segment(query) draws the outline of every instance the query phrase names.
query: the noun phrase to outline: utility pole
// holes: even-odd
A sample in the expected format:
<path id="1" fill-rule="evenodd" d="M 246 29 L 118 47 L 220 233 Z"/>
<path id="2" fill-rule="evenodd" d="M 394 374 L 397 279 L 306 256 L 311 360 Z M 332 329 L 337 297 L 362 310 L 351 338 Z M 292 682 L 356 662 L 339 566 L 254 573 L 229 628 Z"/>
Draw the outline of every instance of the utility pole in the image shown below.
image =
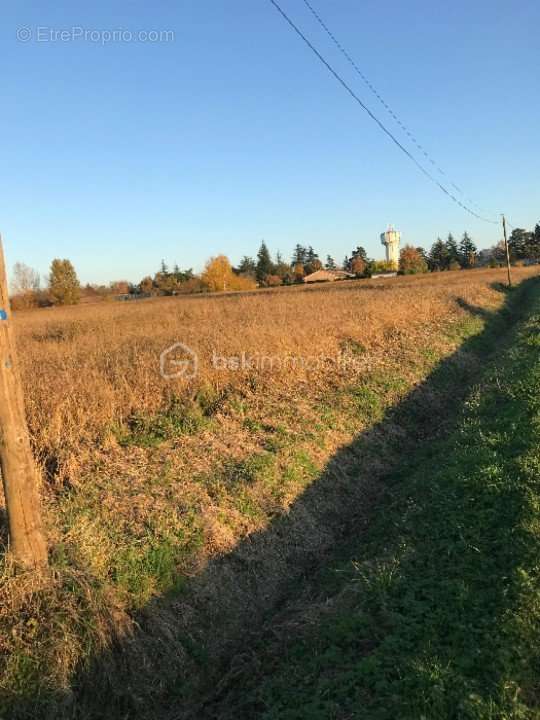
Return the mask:
<path id="1" fill-rule="evenodd" d="M 505 249 L 506 255 L 507 268 L 508 280 L 508 287 L 512 287 L 510 263 L 509 247 L 507 237 L 506 222 L 504 214 L 502 216 L 502 222 L 504 238 Z"/>
<path id="2" fill-rule="evenodd" d="M 0 237 L 0 463 L 9 528 L 10 549 L 16 563 L 25 569 L 42 568 L 47 565 L 47 547 L 42 525 L 39 492 L 39 473 L 32 454 L 25 414 L 23 391 L 17 364 L 17 356 L 14 340 L 6 271 L 2 242 Z"/>

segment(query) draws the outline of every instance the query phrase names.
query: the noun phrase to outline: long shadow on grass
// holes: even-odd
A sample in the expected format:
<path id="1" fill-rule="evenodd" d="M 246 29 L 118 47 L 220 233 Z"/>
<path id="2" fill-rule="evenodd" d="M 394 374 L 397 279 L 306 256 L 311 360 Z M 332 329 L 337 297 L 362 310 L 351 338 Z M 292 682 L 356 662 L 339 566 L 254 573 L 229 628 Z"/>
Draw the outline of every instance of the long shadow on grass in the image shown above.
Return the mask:
<path id="1" fill-rule="evenodd" d="M 164 596 L 150 603 L 136 618 L 136 629 L 129 637 L 116 639 L 112 648 L 93 659 L 74 679 L 72 697 L 61 713 L 78 718 L 141 718 L 224 717 L 223 709 L 213 710 L 238 673 L 240 679 L 251 662 L 255 674 L 258 660 L 253 650 L 262 633 L 289 600 L 311 584 L 324 567 L 347 555 L 352 543 L 357 547 L 372 518 L 385 511 L 386 478 L 405 464 L 409 465 L 420 443 L 424 463 L 429 456 L 429 449 L 454 428 L 461 416 L 462 403 L 481 374 L 484 363 L 499 348 L 510 325 L 527 312 L 529 296 L 537 289 L 537 279 L 530 279 L 508 294 L 503 309 L 488 318 L 484 332 L 466 341 L 457 352 L 440 363 L 430 376 L 368 432 L 362 434 L 333 457 L 323 472 L 294 503 L 287 515 L 275 518 L 266 529 L 243 539 L 231 553 L 210 561 L 204 571 L 187 582 L 183 591 Z M 492 619 L 503 611 L 506 602 L 503 588 L 493 588 L 493 600 L 487 611 Z M 258 717 L 253 707 L 251 717 Z"/>

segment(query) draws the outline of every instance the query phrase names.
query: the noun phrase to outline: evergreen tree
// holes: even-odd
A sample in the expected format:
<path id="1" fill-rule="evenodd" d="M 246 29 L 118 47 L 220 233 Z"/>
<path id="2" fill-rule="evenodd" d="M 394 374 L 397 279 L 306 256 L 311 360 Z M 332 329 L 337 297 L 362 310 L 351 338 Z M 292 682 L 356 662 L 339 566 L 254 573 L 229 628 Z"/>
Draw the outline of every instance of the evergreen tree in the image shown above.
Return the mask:
<path id="1" fill-rule="evenodd" d="M 464 232 L 462 239 L 459 246 L 459 262 L 462 268 L 469 268 L 475 265 L 477 248 L 467 232 Z"/>
<path id="2" fill-rule="evenodd" d="M 362 246 L 357 246 L 355 250 L 352 253 L 352 259 L 357 258 L 361 259 L 362 260 L 367 264 L 368 260 L 367 254 L 365 250 Z"/>
<path id="3" fill-rule="evenodd" d="M 305 265 L 305 270 L 306 276 L 322 268 L 322 264 L 317 253 L 315 251 L 312 246 L 309 246 L 307 251 Z"/>
<path id="4" fill-rule="evenodd" d="M 49 279 L 49 292 L 53 303 L 62 305 L 77 304 L 80 299 L 80 284 L 74 267 L 70 261 L 66 259 L 62 260 L 58 259 L 54 259 L 51 264 Z"/>
<path id="5" fill-rule="evenodd" d="M 291 264 L 292 268 L 293 267 L 300 264 L 303 265 L 307 262 L 307 257 L 308 251 L 303 245 L 297 244 L 294 249 Z"/>
<path id="6" fill-rule="evenodd" d="M 453 264 L 459 264 L 459 250 L 457 242 L 451 232 L 449 234 L 445 244 L 447 253 L 447 266 L 449 267 Z"/>
<path id="7" fill-rule="evenodd" d="M 256 277 L 259 282 L 263 282 L 267 275 L 273 275 L 274 267 L 268 248 L 263 240 L 257 254 Z"/>
<path id="8" fill-rule="evenodd" d="M 329 255 L 327 255 L 325 266 L 326 270 L 335 270 L 336 268 L 336 264 L 334 258 Z"/>
<path id="9" fill-rule="evenodd" d="M 235 270 L 238 274 L 247 276 L 251 277 L 255 277 L 256 273 L 256 264 L 252 258 L 246 255 L 242 257 L 239 265 Z"/>
<path id="10" fill-rule="evenodd" d="M 173 276 L 175 283 L 180 284 L 186 282 L 193 279 L 194 277 L 193 269 L 191 268 L 184 271 L 181 270 L 178 265 L 175 265 Z"/>
<path id="11" fill-rule="evenodd" d="M 529 234 L 528 240 L 526 246 L 526 252 L 527 258 L 537 261 L 540 260 L 540 224 L 536 224 L 535 228 L 533 232 Z"/>
<path id="12" fill-rule="evenodd" d="M 525 230 L 520 228 L 515 228 L 512 232 L 508 240 L 509 253 L 512 260 L 514 260 L 523 258 L 525 251 Z"/>
<path id="13" fill-rule="evenodd" d="M 533 232 L 530 245 L 530 257 L 536 261 L 540 260 L 540 223 L 537 223 Z"/>
<path id="14" fill-rule="evenodd" d="M 432 271 L 439 271 L 446 270 L 449 264 L 447 247 L 441 238 L 437 238 L 437 241 L 433 244 L 428 257 L 428 262 L 429 266 Z"/>
<path id="15" fill-rule="evenodd" d="M 509 250 L 511 260 L 519 260 L 527 258 L 529 246 L 534 235 L 534 233 L 529 232 L 521 228 L 515 228 L 512 232 L 508 240 Z"/>

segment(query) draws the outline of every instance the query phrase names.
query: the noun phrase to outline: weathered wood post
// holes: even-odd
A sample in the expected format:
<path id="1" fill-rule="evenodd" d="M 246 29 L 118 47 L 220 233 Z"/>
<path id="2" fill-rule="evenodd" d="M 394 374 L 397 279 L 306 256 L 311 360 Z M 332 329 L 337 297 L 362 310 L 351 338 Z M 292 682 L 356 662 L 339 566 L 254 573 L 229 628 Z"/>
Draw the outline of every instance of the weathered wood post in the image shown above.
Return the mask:
<path id="1" fill-rule="evenodd" d="M 47 547 L 42 525 L 39 492 L 39 473 L 32 454 L 25 414 L 24 401 L 14 341 L 6 271 L 2 242 L 0 236 L 0 463 L 9 527 L 10 549 L 17 564 L 25 568 L 39 568 L 47 565 Z"/>

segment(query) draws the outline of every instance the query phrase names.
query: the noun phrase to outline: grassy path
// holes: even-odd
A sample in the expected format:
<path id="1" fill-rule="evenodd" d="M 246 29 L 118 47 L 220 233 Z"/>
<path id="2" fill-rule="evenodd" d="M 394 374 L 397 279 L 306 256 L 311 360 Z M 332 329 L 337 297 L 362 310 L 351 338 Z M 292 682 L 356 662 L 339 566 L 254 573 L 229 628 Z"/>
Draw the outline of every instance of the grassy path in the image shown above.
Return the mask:
<path id="1" fill-rule="evenodd" d="M 299 720 L 361 718 L 365 720 L 522 719 L 540 716 L 540 285 L 532 283 L 520 309 L 525 314 L 487 365 L 480 383 L 471 391 L 459 424 L 447 437 L 418 448 L 407 464 L 392 474 L 375 517 L 360 540 L 348 547 L 344 560 L 322 574 L 288 614 L 272 621 L 272 629 L 218 695 L 197 710 L 199 717 L 230 717 Z"/>

